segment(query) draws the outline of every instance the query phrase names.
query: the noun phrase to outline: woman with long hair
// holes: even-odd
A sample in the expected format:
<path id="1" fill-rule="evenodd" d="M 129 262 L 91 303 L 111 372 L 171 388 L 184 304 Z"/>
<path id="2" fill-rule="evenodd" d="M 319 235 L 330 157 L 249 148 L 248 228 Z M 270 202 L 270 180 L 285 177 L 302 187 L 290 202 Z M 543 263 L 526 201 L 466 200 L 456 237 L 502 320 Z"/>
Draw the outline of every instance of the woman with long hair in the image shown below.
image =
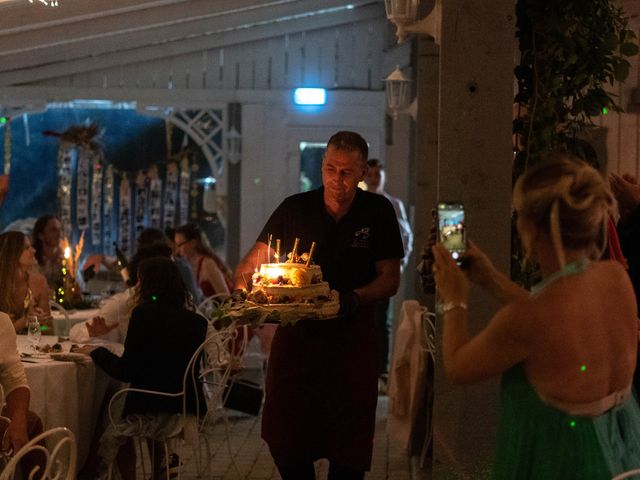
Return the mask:
<path id="1" fill-rule="evenodd" d="M 136 305 L 131 314 L 122 356 L 117 356 L 106 348 L 85 346 L 79 351 L 90 354 L 97 366 L 116 379 L 128 383 L 134 388 L 171 393 L 182 391 L 183 375 L 192 356 L 205 339 L 208 324 L 205 318 L 188 309 L 189 296 L 176 265 L 171 259 L 164 257 L 153 257 L 141 261 L 138 268 L 138 282 L 134 289 L 133 300 Z M 122 419 L 132 415 L 142 416 L 142 423 L 153 432 L 169 428 L 183 408 L 181 398 L 146 395 L 129 391 L 123 404 Z M 126 440 L 125 427 L 120 425 L 115 427 L 108 427 L 102 437 L 98 454 L 105 466 L 113 461 Z M 135 478 L 135 455 L 131 450 L 131 443 L 126 443 L 126 452 L 118 456 L 118 464 L 123 478 Z M 196 414 L 196 400 L 193 395 L 187 397 L 187 412 Z M 95 478 L 92 473 L 87 472 L 88 478 Z M 204 398 L 200 398 L 200 405 L 204 405 Z"/>
<path id="2" fill-rule="evenodd" d="M 529 169 L 515 184 L 513 202 L 521 241 L 528 258 L 539 264 L 544 279 L 529 292 L 520 288 L 497 270 L 472 242 L 468 251 L 469 267 L 465 275 L 441 243 L 433 247 L 435 262 L 433 267 L 443 320 L 443 353 L 445 373 L 455 383 L 470 383 L 502 374 L 500 417 L 494 475 L 498 479 L 608 479 L 624 471 L 640 467 L 640 410 L 630 391 L 638 344 L 638 314 L 633 290 L 624 268 L 616 260 L 599 261 L 605 245 L 608 215 L 615 207 L 615 201 L 606 183 L 598 172 L 584 163 L 562 155 Z M 504 304 L 481 332 L 474 336 L 468 332 L 469 279 L 484 287 Z"/>
<path id="3" fill-rule="evenodd" d="M 0 235 L 0 286 L 0 310 L 10 316 L 16 331 L 23 331 L 27 326 L 27 316 L 36 315 L 45 333 L 53 333 L 51 327 L 51 314 L 49 304 L 50 295 L 45 277 L 41 274 L 32 270 L 36 264 L 35 251 L 26 235 L 17 231 L 9 231 Z"/>
<path id="4" fill-rule="evenodd" d="M 176 253 L 189 261 L 196 276 L 200 288 L 205 298 L 217 294 L 229 294 L 233 287 L 232 272 L 218 256 L 213 251 L 204 233 L 194 224 L 187 224 L 176 228 L 174 240 L 175 238 Z"/>

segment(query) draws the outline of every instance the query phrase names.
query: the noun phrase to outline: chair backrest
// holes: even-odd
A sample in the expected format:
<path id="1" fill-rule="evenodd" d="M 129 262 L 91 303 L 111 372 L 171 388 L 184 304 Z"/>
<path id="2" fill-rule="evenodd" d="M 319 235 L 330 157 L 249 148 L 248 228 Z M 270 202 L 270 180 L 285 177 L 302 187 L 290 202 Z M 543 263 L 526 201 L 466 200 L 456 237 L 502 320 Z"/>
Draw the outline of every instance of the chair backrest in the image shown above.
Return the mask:
<path id="1" fill-rule="evenodd" d="M 212 313 L 220 303 L 229 298 L 229 294 L 225 293 L 219 293 L 206 298 L 196 307 L 196 312 L 202 314 L 211 324 L 212 318 Z"/>
<path id="2" fill-rule="evenodd" d="M 635 469 L 625 472 L 621 473 L 612 478 L 612 480 L 621 480 L 636 477 L 640 478 L 640 468 Z"/>
<path id="3" fill-rule="evenodd" d="M 199 415 L 202 409 L 198 408 L 198 425 L 210 418 L 223 406 L 225 393 L 234 364 L 233 358 L 230 354 L 233 350 L 234 344 L 237 334 L 237 329 L 235 325 L 217 330 L 210 327 L 206 339 L 196 353 L 189 368 L 190 376 L 188 383 L 194 388 L 202 388 L 207 409 L 207 414 L 203 418 Z M 187 387 L 187 381 L 185 377 L 185 390 Z"/>
<path id="4" fill-rule="evenodd" d="M 38 467 L 29 473 L 28 478 L 41 478 L 45 480 L 76 480 L 77 448 L 74 435 L 68 428 L 60 427 L 45 431 L 30 441 L 12 457 L 0 474 L 0 480 L 9 480 L 14 478 L 17 465 L 26 455 L 31 454 L 38 455 Z"/>
<path id="5" fill-rule="evenodd" d="M 181 398 L 182 402 L 182 412 L 185 416 L 189 414 L 188 403 L 192 394 L 195 399 L 198 423 L 201 419 L 201 398 L 199 391 L 203 393 L 207 409 L 216 407 L 224 392 L 233 364 L 228 353 L 233 349 L 233 343 L 237 334 L 235 325 L 219 330 L 209 327 L 206 339 L 195 351 L 187 365 L 183 378 L 182 391 L 171 393 L 133 388 L 125 388 L 115 393 L 109 402 L 108 413 L 112 425 L 118 425 L 118 420 L 114 416 L 116 399 L 129 392 L 134 392 L 157 396 Z"/>

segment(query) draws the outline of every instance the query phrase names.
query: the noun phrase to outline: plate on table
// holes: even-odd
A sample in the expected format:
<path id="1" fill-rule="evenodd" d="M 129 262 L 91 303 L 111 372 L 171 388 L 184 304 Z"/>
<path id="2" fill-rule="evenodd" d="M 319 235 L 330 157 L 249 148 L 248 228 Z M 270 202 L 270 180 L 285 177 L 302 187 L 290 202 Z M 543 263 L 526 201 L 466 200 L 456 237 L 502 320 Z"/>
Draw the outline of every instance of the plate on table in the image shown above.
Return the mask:
<path id="1" fill-rule="evenodd" d="M 51 359 L 59 361 L 76 362 L 85 363 L 91 361 L 91 357 L 85 354 L 76 352 L 60 352 L 56 353 L 50 353 Z"/>

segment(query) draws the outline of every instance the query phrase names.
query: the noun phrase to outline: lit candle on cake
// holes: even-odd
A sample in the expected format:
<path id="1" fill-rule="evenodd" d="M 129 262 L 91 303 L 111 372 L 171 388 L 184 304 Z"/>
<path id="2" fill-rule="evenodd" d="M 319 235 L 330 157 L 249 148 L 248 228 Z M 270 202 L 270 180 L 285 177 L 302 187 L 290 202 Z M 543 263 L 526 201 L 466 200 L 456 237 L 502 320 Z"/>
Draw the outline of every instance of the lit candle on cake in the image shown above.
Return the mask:
<path id="1" fill-rule="evenodd" d="M 296 237 L 294 243 L 293 249 L 291 253 L 290 263 L 295 263 L 295 261 L 294 260 L 296 255 L 299 242 L 300 239 Z"/>
<path id="2" fill-rule="evenodd" d="M 275 263 L 279 263 L 280 255 L 280 243 L 281 243 L 280 239 L 276 239 L 276 244 L 275 259 Z"/>
<path id="3" fill-rule="evenodd" d="M 313 255 L 316 243 L 314 242 L 312 242 L 310 250 L 308 256 L 307 261 L 305 266 L 308 267 L 309 267 L 310 264 L 312 259 L 312 255 Z"/>

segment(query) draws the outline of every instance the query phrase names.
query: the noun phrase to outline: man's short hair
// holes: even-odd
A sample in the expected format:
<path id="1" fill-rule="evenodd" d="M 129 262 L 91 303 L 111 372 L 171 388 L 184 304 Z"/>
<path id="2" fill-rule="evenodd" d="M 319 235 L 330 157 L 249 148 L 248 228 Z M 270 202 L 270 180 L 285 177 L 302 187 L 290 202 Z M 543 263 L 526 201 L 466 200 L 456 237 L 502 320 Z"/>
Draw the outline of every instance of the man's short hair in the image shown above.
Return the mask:
<path id="1" fill-rule="evenodd" d="M 370 167 L 378 167 L 381 169 L 379 170 L 384 170 L 385 166 L 383 162 L 378 159 L 372 158 L 374 159 L 370 159 L 367 161 L 367 165 Z"/>
<path id="2" fill-rule="evenodd" d="M 357 151 L 361 154 L 364 161 L 366 161 L 368 157 L 368 147 L 367 143 L 363 138 L 363 137 L 356 133 L 351 131 L 339 131 L 332 136 L 328 141 L 327 148 L 331 146 L 338 150 L 350 152 Z"/>

